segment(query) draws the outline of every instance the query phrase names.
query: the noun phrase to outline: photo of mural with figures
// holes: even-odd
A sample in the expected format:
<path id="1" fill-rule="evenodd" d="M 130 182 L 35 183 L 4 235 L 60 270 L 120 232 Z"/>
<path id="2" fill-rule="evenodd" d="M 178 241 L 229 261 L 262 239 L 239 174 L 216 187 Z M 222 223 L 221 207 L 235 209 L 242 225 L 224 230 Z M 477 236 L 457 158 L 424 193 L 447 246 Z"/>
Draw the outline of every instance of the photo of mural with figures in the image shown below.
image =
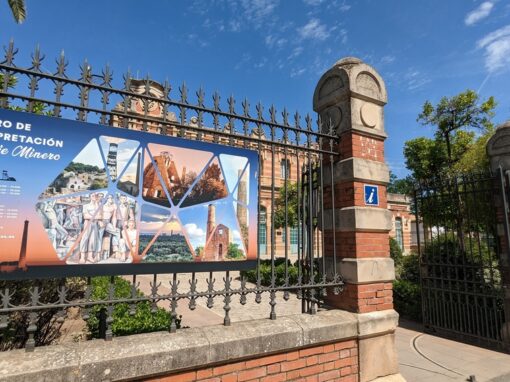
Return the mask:
<path id="1" fill-rule="evenodd" d="M 0 236 L 0 244 L 8 250 L 0 255 L 0 273 L 17 271 L 41 265 L 116 265 L 239 262 L 256 259 L 257 166 L 259 157 L 253 151 L 225 146 L 86 124 L 82 124 L 81 134 L 90 137 L 76 142 L 67 130 L 59 130 L 66 145 L 56 164 L 33 159 L 33 165 L 42 171 L 31 182 L 42 186 L 26 188 L 29 180 L 19 176 L 2 179 L 23 190 L 17 194 L 0 195 L 0 204 L 8 205 L 21 200 L 26 201 L 17 213 L 17 226 L 9 242 Z M 8 172 L 22 174 L 27 165 L 14 160 Z M 101 127 L 101 135 L 94 131 Z"/>

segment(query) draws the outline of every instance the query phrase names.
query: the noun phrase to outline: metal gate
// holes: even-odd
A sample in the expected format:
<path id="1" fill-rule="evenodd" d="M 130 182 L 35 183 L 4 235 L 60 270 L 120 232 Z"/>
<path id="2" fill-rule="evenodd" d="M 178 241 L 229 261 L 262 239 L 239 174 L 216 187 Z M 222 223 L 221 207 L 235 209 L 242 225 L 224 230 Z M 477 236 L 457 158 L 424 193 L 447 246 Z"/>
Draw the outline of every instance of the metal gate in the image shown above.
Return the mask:
<path id="1" fill-rule="evenodd" d="M 447 178 L 438 178 L 419 185 L 415 192 L 415 199 L 422 294 L 422 306 L 423 322 L 426 330 L 443 335 L 489 347 L 502 348 L 501 328 L 504 322 L 503 291 L 499 261 L 501 250 L 497 228 L 498 223 L 496 198 L 500 195 L 500 177 L 486 174 L 471 174 Z"/>

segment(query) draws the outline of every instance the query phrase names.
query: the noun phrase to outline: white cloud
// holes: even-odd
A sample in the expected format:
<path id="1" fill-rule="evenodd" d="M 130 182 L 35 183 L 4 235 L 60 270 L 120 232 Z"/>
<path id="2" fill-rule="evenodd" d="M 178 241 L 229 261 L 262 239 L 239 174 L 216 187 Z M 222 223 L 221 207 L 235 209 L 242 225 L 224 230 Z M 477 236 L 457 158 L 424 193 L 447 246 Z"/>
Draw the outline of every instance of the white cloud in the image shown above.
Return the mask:
<path id="1" fill-rule="evenodd" d="M 478 41 L 477 44 L 478 48 L 485 49 L 485 68 L 491 73 L 498 71 L 510 65 L 510 24 L 490 33 Z"/>
<path id="2" fill-rule="evenodd" d="M 306 69 L 304 68 L 295 68 L 291 70 L 290 75 L 291 78 L 297 77 L 301 75 L 306 72 Z"/>
<path id="3" fill-rule="evenodd" d="M 294 59 L 295 58 L 301 55 L 304 50 L 305 49 L 301 46 L 296 46 L 292 51 L 292 53 L 288 56 L 288 60 Z"/>
<path id="4" fill-rule="evenodd" d="M 194 223 L 190 223 L 185 225 L 185 228 L 191 240 L 192 239 L 204 239 L 205 241 L 205 232 L 195 224 Z"/>
<path id="5" fill-rule="evenodd" d="M 260 26 L 260 23 L 266 18 L 272 15 L 273 12 L 279 4 L 279 0 L 242 0 L 242 5 L 244 9 L 244 12 L 246 19 L 253 21 L 256 25 Z"/>
<path id="6" fill-rule="evenodd" d="M 386 55 L 382 57 L 380 61 L 382 65 L 383 64 L 389 64 L 394 62 L 396 58 L 395 57 L 395 56 L 390 55 Z"/>
<path id="7" fill-rule="evenodd" d="M 319 5 L 323 2 L 325 1 L 323 0 L 303 0 L 304 3 L 311 6 L 315 6 Z"/>
<path id="8" fill-rule="evenodd" d="M 465 20 L 464 20 L 466 25 L 470 26 L 487 17 L 488 17 L 492 10 L 494 6 L 494 1 L 486 1 L 482 3 L 477 7 L 477 8 L 466 15 Z"/>
<path id="9" fill-rule="evenodd" d="M 287 39 L 283 38 L 279 38 L 276 36 L 270 34 L 265 37 L 265 42 L 268 47 L 271 48 L 275 47 L 280 48 L 285 45 L 285 44 L 287 41 Z"/>
<path id="10" fill-rule="evenodd" d="M 241 235 L 239 231 L 237 230 L 233 230 L 233 239 L 238 240 L 242 239 L 241 238 Z"/>
<path id="11" fill-rule="evenodd" d="M 404 80 L 407 85 L 408 90 L 414 90 L 418 89 L 422 87 L 428 83 L 432 81 L 419 71 L 414 69 L 410 69 L 404 76 Z"/>
<path id="12" fill-rule="evenodd" d="M 321 40 L 322 41 L 329 37 L 330 33 L 327 29 L 325 25 L 321 23 L 319 19 L 313 17 L 307 24 L 302 27 L 298 29 L 298 32 L 302 38 L 307 39 Z"/>

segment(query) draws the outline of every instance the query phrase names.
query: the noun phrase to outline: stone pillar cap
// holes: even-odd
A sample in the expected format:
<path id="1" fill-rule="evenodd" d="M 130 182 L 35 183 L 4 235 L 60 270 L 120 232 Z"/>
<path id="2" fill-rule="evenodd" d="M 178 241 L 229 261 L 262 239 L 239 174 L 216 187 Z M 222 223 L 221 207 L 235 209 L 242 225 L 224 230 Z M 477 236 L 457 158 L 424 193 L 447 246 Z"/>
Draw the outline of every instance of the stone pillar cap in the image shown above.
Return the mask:
<path id="1" fill-rule="evenodd" d="M 486 148 L 487 154 L 489 158 L 492 171 L 496 171 L 499 166 L 501 165 L 505 171 L 510 169 L 510 120 L 508 120 L 497 126 L 495 133 L 490 138 L 487 143 Z"/>
<path id="2" fill-rule="evenodd" d="M 364 62 L 360 59 L 356 57 L 352 57 L 350 56 L 341 59 L 336 62 L 333 66 L 340 66 L 347 65 L 360 64 Z"/>

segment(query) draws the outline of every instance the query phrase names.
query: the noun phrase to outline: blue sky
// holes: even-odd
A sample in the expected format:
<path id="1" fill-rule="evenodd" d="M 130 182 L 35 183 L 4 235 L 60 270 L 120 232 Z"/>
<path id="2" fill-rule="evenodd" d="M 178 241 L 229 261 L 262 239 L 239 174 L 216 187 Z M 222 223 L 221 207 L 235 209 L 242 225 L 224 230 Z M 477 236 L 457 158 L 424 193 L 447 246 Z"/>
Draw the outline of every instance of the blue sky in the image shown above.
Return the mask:
<path id="1" fill-rule="evenodd" d="M 468 88 L 478 90 L 483 98 L 494 95 L 499 103 L 494 121 L 498 123 L 510 118 L 510 5 L 508 1 L 430 0 L 420 2 L 399 0 L 250 0 L 125 1 L 27 0 L 28 16 L 24 24 L 18 25 L 13 22 L 5 1 L 0 2 L 1 45 L 6 45 L 12 37 L 20 49 L 18 64 L 27 65 L 29 53 L 38 43 L 47 57 L 42 69 L 55 72 L 54 59 L 63 48 L 69 61 L 69 74 L 77 74 L 80 62 L 87 58 L 96 72 L 108 62 L 114 72 L 114 84 L 120 85 L 122 74 L 128 69 L 142 77 L 148 73 L 156 80 L 169 80 L 175 88 L 184 80 L 193 91 L 202 85 L 210 103 L 210 95 L 217 89 L 224 99 L 233 93 L 239 106 L 245 96 L 253 105 L 260 100 L 267 108 L 273 103 L 279 111 L 286 107 L 289 111 L 312 112 L 312 97 L 315 86 L 322 73 L 337 60 L 346 56 L 356 56 L 375 67 L 386 81 L 389 97 L 385 112 L 387 132 L 386 159 L 393 171 L 402 177 L 406 172 L 403 162 L 402 147 L 406 140 L 422 135 L 431 135 L 431 129 L 418 126 L 416 117 L 424 100 L 437 101 L 442 95 L 453 95 Z"/>

